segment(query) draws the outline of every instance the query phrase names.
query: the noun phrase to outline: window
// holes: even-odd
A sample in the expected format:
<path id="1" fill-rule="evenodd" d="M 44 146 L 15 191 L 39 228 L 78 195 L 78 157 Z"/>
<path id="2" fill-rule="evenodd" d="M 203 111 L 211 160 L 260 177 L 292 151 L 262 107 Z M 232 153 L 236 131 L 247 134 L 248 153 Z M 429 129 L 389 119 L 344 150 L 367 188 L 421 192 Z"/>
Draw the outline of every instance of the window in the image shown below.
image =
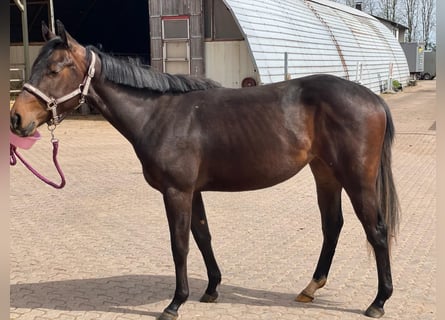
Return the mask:
<path id="1" fill-rule="evenodd" d="M 186 16 L 167 16 L 162 18 L 163 57 L 163 64 L 164 72 L 175 74 L 190 74 L 190 45 L 189 18 Z"/>
<path id="2" fill-rule="evenodd" d="M 187 18 L 175 17 L 164 17 L 163 22 L 164 25 L 163 34 L 164 39 L 168 40 L 177 39 L 187 40 L 189 38 L 188 29 L 188 20 Z"/>

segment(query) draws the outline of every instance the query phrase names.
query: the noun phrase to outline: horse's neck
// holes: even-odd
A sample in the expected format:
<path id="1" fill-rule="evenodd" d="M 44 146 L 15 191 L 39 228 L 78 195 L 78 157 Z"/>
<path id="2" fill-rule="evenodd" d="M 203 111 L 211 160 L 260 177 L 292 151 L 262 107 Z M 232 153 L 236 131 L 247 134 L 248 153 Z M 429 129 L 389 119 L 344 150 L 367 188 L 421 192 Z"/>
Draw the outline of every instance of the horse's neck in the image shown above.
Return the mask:
<path id="1" fill-rule="evenodd" d="M 138 128 L 144 127 L 145 123 L 155 111 L 157 105 L 156 101 L 158 98 L 156 95 L 143 97 L 136 95 L 129 89 L 119 85 L 101 81 L 93 86 L 91 91 L 90 100 L 93 106 L 123 135 L 133 144 Z"/>

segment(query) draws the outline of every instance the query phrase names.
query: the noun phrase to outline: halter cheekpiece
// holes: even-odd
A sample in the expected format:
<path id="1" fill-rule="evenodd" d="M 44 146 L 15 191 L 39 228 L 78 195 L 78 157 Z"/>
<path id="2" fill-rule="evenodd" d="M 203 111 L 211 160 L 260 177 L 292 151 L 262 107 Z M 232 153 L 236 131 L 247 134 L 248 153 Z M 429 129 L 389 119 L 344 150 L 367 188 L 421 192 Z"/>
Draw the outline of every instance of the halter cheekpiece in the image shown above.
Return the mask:
<path id="1" fill-rule="evenodd" d="M 94 52 L 90 51 L 92 56 L 91 57 L 91 62 L 89 67 L 88 72 L 83 81 L 76 90 L 59 98 L 50 97 L 34 86 L 28 83 L 23 84 L 23 89 L 25 89 L 29 92 L 37 96 L 46 102 L 47 106 L 47 110 L 52 111 L 52 117 L 48 123 L 54 126 L 59 124 L 63 120 L 63 115 L 57 113 L 57 106 L 79 95 L 80 95 L 79 101 L 79 105 L 75 109 L 79 108 L 85 101 L 85 96 L 87 95 L 91 81 L 95 74 L 95 68 L 96 56 Z"/>

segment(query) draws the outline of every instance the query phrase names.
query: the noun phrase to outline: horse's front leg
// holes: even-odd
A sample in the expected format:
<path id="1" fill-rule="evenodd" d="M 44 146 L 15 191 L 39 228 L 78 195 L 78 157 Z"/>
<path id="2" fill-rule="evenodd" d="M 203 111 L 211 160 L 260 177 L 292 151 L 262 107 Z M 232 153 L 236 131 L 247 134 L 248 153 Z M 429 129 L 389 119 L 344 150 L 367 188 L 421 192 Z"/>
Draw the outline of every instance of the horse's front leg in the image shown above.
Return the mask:
<path id="1" fill-rule="evenodd" d="M 206 291 L 199 301 L 204 302 L 215 302 L 218 296 L 217 287 L 221 281 L 221 274 L 215 258 L 211 244 L 211 236 L 206 215 L 202 196 L 200 192 L 195 192 L 192 205 L 192 214 L 191 227 L 192 233 L 205 262 L 209 281 Z"/>
<path id="2" fill-rule="evenodd" d="M 189 291 L 187 275 L 187 257 L 189 249 L 189 240 L 191 224 L 192 196 L 193 193 L 187 192 L 183 192 L 173 188 L 169 188 L 164 194 L 164 200 L 170 231 L 172 252 L 175 266 L 176 280 L 176 289 L 173 299 L 158 319 L 161 320 L 172 320 L 177 319 L 179 307 L 186 301 L 189 295 Z"/>

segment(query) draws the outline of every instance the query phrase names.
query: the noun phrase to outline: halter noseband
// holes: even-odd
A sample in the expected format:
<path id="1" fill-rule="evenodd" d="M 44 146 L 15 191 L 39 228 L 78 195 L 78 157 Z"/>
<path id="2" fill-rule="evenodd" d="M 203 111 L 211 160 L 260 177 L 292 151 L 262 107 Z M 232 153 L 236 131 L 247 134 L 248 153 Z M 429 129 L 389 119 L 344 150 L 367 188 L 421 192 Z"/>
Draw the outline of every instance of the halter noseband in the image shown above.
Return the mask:
<path id="1" fill-rule="evenodd" d="M 48 96 L 41 91 L 39 89 L 28 83 L 23 84 L 23 89 L 25 89 L 29 92 L 35 95 L 45 101 L 47 105 L 47 110 L 52 111 L 52 119 L 50 119 L 49 124 L 54 126 L 59 124 L 64 118 L 62 114 L 57 114 L 57 105 L 63 103 L 79 95 L 80 95 L 79 104 L 75 109 L 81 106 L 85 101 L 85 96 L 87 95 L 91 81 L 95 74 L 95 68 L 96 56 L 94 52 L 90 51 L 92 55 L 91 58 L 91 62 L 89 67 L 88 72 L 83 81 L 76 90 L 57 99 Z"/>

